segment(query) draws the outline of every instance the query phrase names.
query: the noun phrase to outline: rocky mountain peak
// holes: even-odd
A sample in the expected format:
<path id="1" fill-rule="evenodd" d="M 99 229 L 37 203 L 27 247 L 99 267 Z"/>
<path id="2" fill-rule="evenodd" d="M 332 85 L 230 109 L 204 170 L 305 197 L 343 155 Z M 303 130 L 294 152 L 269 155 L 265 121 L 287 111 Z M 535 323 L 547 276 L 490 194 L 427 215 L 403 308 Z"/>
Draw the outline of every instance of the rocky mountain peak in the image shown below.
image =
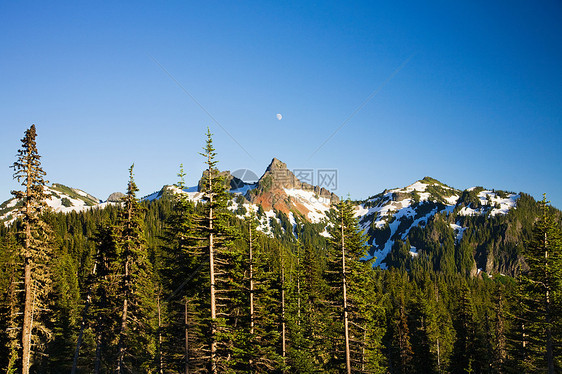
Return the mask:
<path id="1" fill-rule="evenodd" d="M 287 170 L 287 165 L 278 159 L 274 157 L 271 162 L 269 166 L 266 168 L 266 172 L 276 170 Z"/>
<path id="2" fill-rule="evenodd" d="M 263 193 L 273 189 L 290 188 L 301 188 L 302 184 L 294 174 L 288 169 L 286 164 L 274 157 L 270 164 L 258 182 L 258 187 Z"/>
<path id="3" fill-rule="evenodd" d="M 311 197 L 315 202 L 320 201 L 328 207 L 332 204 L 336 203 L 340 200 L 336 195 L 323 187 L 315 186 L 300 181 L 285 163 L 274 157 L 271 162 L 260 179 L 258 180 L 256 188 L 248 192 L 247 197 L 252 203 L 260 204 L 269 209 L 273 208 L 284 212 L 288 212 L 292 210 L 297 210 L 306 216 L 309 213 L 304 205 L 309 202 L 300 198 L 300 200 L 290 196 L 293 191 L 300 190 L 309 193 Z"/>

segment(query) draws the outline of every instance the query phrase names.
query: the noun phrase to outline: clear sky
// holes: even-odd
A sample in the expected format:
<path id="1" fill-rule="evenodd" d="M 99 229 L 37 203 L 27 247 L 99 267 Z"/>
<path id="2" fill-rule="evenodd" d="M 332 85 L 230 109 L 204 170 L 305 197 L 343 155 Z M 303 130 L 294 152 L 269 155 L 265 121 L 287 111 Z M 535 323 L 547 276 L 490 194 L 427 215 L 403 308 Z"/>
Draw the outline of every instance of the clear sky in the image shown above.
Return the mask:
<path id="1" fill-rule="evenodd" d="M 1 1 L 0 8 L 0 201 L 10 198 L 9 190 L 19 187 L 12 179 L 11 168 L 24 131 L 33 123 L 38 127 L 37 142 L 48 180 L 83 189 L 104 201 L 111 192 L 126 190 L 128 168 L 134 161 L 136 181 L 142 197 L 176 181 L 180 163 L 184 163 L 188 184 L 195 185 L 204 167 L 200 153 L 207 125 L 213 133 L 221 170 L 251 169 L 260 176 L 274 156 L 293 169 L 338 169 L 338 195 L 360 200 L 388 188 L 403 187 L 427 175 L 460 189 L 476 186 L 528 193 L 539 199 L 544 191 L 555 207 L 562 207 L 562 2 L 558 1 L 435 1 L 431 2 L 259 1 L 35 1 Z"/>

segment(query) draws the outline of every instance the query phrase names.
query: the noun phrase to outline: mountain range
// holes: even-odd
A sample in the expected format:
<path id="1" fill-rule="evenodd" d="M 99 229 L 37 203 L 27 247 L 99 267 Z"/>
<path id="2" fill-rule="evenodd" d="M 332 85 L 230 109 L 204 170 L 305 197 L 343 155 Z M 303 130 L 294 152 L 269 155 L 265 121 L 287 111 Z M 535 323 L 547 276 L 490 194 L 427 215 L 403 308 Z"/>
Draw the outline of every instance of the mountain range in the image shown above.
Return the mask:
<path id="1" fill-rule="evenodd" d="M 353 201 L 356 215 L 368 239 L 369 257 L 375 257 L 374 264 L 384 268 L 388 266 L 413 266 L 414 260 L 430 262 L 435 269 L 454 265 L 475 276 L 481 273 L 515 273 L 522 264 L 521 249 L 533 221 L 528 214 L 514 214 L 522 205 L 525 211 L 532 211 L 534 200 L 526 194 L 501 191 L 477 187 L 461 190 L 446 185 L 430 177 L 426 177 L 405 187 L 385 190 L 362 201 Z M 284 231 L 296 236 L 296 227 L 306 222 L 315 224 L 319 235 L 326 236 L 327 213 L 332 205 L 340 201 L 337 195 L 325 188 L 301 181 L 283 162 L 274 158 L 257 182 L 247 182 L 227 171 L 221 173 L 232 195 L 228 208 L 241 218 L 247 217 L 251 212 L 255 212 L 260 223 L 258 229 L 270 236 L 275 236 L 272 224 L 282 225 Z M 104 202 L 82 190 L 55 183 L 45 188 L 48 196 L 47 204 L 56 212 L 77 212 L 119 203 L 122 193 L 113 193 Z M 181 190 L 175 185 L 166 185 L 160 190 L 141 199 L 151 201 L 167 195 L 183 193 L 196 202 L 201 201 L 200 184 Z M 19 203 L 15 198 L 0 204 L 0 220 L 7 225 L 14 221 Z M 448 246 L 455 255 L 452 260 L 438 254 L 448 252 L 439 248 Z M 459 258 L 463 258 L 462 251 L 469 253 L 466 263 L 459 266 Z"/>

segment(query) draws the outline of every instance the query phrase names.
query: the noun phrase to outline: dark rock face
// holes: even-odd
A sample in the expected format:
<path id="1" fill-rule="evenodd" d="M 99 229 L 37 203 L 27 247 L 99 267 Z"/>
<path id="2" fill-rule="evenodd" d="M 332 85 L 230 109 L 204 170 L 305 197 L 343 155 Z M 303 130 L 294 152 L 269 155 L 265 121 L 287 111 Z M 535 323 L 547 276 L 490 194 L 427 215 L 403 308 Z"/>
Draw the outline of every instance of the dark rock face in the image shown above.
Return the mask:
<path id="1" fill-rule="evenodd" d="M 111 194 L 110 194 L 108 198 L 107 197 L 107 202 L 121 202 L 123 197 L 126 195 L 120 192 L 115 192 Z"/>

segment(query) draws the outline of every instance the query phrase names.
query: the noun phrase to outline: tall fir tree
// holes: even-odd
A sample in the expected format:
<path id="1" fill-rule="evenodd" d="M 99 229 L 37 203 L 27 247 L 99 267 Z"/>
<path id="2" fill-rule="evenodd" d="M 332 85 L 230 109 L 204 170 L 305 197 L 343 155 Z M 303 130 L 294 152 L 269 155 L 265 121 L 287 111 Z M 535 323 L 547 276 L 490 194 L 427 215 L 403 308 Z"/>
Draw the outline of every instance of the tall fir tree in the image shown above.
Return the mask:
<path id="1" fill-rule="evenodd" d="M 24 294 L 20 338 L 21 342 L 19 356 L 21 364 L 21 373 L 28 374 L 32 364 L 31 351 L 32 344 L 36 352 L 40 350 L 48 336 L 45 326 L 40 323 L 41 311 L 46 310 L 46 299 L 51 287 L 51 279 L 49 263 L 52 257 L 51 231 L 42 218 L 42 214 L 46 207 L 45 181 L 44 177 L 46 173 L 42 169 L 36 143 L 36 128 L 33 124 L 25 133 L 22 143 L 22 148 L 18 150 L 17 161 L 11 166 L 14 170 L 14 178 L 25 188 L 21 191 L 11 191 L 15 198 L 22 202 L 22 206 L 19 211 L 21 218 L 20 230 L 18 235 L 23 263 L 23 278 Z M 42 335 L 40 336 L 34 334 L 34 330 Z"/>
<path id="2" fill-rule="evenodd" d="M 278 327 L 283 321 L 279 317 L 283 318 L 282 301 L 280 299 L 283 295 L 283 270 L 279 269 L 283 256 L 281 247 L 279 257 L 272 251 L 266 252 L 260 242 L 261 235 L 257 230 L 257 222 L 253 211 L 247 219 L 247 234 L 246 238 L 248 251 L 247 279 L 249 299 L 249 337 L 242 342 L 242 348 L 248 356 L 248 371 L 257 373 L 266 372 L 272 372 L 283 367 L 283 353 L 279 354 L 280 339 L 282 339 L 282 332 Z"/>
<path id="3" fill-rule="evenodd" d="M 209 305 L 210 315 L 208 319 L 209 329 L 207 335 L 209 349 L 209 371 L 212 373 L 232 371 L 240 362 L 240 352 L 235 352 L 235 343 L 240 330 L 239 325 L 244 323 L 243 310 L 249 304 L 245 301 L 244 282 L 244 251 L 233 245 L 233 240 L 238 234 L 235 228 L 230 225 L 229 219 L 231 214 L 227 208 L 228 194 L 224 177 L 218 172 L 216 154 L 210 130 L 208 128 L 206 144 L 201 154 L 205 159 L 206 168 L 202 180 L 202 191 L 204 195 L 204 213 L 198 223 L 199 234 L 203 237 L 207 247 L 209 283 Z"/>
<path id="4" fill-rule="evenodd" d="M 173 203 L 172 210 L 165 227 L 165 243 L 162 249 L 164 266 L 162 270 L 163 285 L 165 292 L 168 314 L 164 319 L 163 334 L 163 347 L 166 354 L 163 360 L 164 370 L 188 373 L 205 372 L 209 359 L 209 348 L 205 345 L 208 332 L 204 329 L 205 310 L 209 310 L 208 298 L 203 290 L 208 284 L 208 272 L 204 271 L 207 247 L 204 242 L 204 218 L 201 203 L 196 207 L 187 194 L 177 193 L 172 197 Z M 177 187 L 184 186 L 183 180 L 185 173 L 182 166 L 177 177 L 181 177 Z"/>
<path id="5" fill-rule="evenodd" d="M 328 372 L 331 352 L 330 337 L 326 336 L 326 322 L 333 317 L 326 308 L 328 286 L 322 274 L 324 269 L 325 255 L 323 248 L 313 247 L 307 244 L 302 246 L 297 243 L 295 257 L 296 262 L 290 287 L 290 305 L 288 309 L 291 313 L 287 316 L 288 328 L 288 364 L 291 371 L 301 373 Z"/>
<path id="6" fill-rule="evenodd" d="M 328 298 L 336 316 L 334 323 L 329 326 L 330 332 L 333 336 L 332 369 L 343 372 L 363 372 L 368 365 L 371 369 L 380 368 L 380 342 L 378 338 L 382 336 L 381 331 L 376 328 L 377 322 L 381 322 L 380 306 L 373 296 L 377 294 L 371 282 L 375 282 L 372 276 L 372 261 L 362 261 L 367 255 L 366 236 L 360 229 L 358 220 L 354 215 L 353 207 L 350 201 L 346 200 L 339 203 L 329 214 L 331 224 L 328 229 L 330 235 L 326 276 L 330 289 Z M 371 334 L 374 330 L 380 334 L 378 337 Z"/>
<path id="7" fill-rule="evenodd" d="M 470 288 L 464 279 L 459 290 L 459 298 L 456 313 L 455 327 L 456 333 L 456 338 L 451 365 L 451 372 L 456 374 L 469 373 L 473 372 L 475 363 L 478 358 L 476 354 L 476 331 L 475 310 Z"/>
<path id="8" fill-rule="evenodd" d="M 530 354 L 527 358 L 528 372 L 546 372 L 551 374 L 560 369 L 557 349 L 561 341 L 558 328 L 559 326 L 560 306 L 557 299 L 562 291 L 562 231 L 559 220 L 557 220 L 544 196 L 540 203 L 540 214 L 534 226 L 532 239 L 527 245 L 524 255 L 529 268 L 520 278 L 524 291 L 523 299 L 524 307 L 524 317 L 527 321 L 526 325 Z"/>
<path id="9" fill-rule="evenodd" d="M 113 372 L 117 355 L 116 350 L 119 325 L 120 296 L 119 292 L 120 266 L 117 233 L 116 227 L 110 222 L 99 224 L 95 239 L 97 251 L 96 256 L 96 271 L 91 280 L 93 290 L 92 311 L 92 316 L 95 320 L 94 325 L 94 338 L 95 346 L 93 364 L 93 372 L 97 374 L 107 372 Z"/>
<path id="10" fill-rule="evenodd" d="M 143 209 L 136 197 L 137 187 L 133 176 L 133 164 L 129 170 L 129 178 L 127 193 L 123 199 L 123 208 L 119 215 L 117 225 L 117 247 L 119 251 L 121 276 L 120 283 L 120 294 L 122 301 L 121 317 L 118 340 L 116 373 L 137 372 L 150 372 L 154 367 L 154 359 L 156 348 L 155 336 L 156 326 L 156 286 L 151 264 L 147 251 L 143 220 Z"/>

